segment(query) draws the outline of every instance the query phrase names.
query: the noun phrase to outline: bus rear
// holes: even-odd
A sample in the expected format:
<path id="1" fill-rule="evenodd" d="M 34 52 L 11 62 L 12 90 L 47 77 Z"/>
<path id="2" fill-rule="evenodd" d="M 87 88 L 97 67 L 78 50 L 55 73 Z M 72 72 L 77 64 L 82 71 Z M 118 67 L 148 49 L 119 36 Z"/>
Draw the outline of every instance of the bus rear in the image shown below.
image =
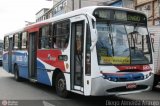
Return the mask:
<path id="1" fill-rule="evenodd" d="M 152 50 L 150 40 L 150 38 L 147 27 L 147 19 L 145 15 L 141 13 L 134 11 L 126 10 L 122 9 L 106 8 L 98 8 L 94 11 L 93 15 L 96 19 L 97 40 L 96 42 L 95 49 L 92 50 L 91 55 L 91 67 L 93 78 L 92 80 L 91 95 L 115 95 L 133 93 L 150 90 L 152 88 L 153 78 L 153 72 L 154 68 L 153 67 Z"/>

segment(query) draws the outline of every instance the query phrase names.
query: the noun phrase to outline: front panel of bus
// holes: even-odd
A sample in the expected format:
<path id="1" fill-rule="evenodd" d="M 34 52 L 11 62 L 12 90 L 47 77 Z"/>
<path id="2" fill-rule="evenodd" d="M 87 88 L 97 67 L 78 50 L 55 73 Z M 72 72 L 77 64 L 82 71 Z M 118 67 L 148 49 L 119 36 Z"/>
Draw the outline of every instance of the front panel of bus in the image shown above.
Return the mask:
<path id="1" fill-rule="evenodd" d="M 91 60 L 92 68 L 91 66 L 93 78 L 92 83 L 92 88 L 91 95 L 120 94 L 125 94 L 144 91 L 152 88 L 153 76 L 153 66 L 152 53 L 149 34 L 147 28 L 147 20 L 146 15 L 130 11 L 119 10 L 109 9 L 101 8 L 103 9 L 96 9 L 93 14 L 96 19 L 97 41 L 95 48 L 96 48 L 95 53 L 92 50 L 92 56 Z"/>

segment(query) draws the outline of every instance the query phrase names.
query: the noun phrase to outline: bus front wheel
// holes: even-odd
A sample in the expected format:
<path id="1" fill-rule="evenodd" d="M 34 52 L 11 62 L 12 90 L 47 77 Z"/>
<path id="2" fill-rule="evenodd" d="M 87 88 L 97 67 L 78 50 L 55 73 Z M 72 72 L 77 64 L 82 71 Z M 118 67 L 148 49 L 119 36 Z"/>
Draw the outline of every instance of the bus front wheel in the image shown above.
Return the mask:
<path id="1" fill-rule="evenodd" d="M 66 81 L 63 74 L 61 73 L 59 73 L 56 77 L 56 85 L 55 83 L 56 92 L 59 96 L 63 97 L 67 97 L 68 95 L 68 91 L 66 89 Z"/>

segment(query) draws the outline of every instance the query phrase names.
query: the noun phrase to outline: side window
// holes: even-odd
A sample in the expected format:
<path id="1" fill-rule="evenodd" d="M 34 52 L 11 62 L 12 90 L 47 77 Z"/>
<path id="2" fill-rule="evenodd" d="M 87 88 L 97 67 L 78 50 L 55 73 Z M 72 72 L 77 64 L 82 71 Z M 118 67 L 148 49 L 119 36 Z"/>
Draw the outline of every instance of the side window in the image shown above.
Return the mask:
<path id="1" fill-rule="evenodd" d="M 5 37 L 4 40 L 4 49 L 5 51 L 8 50 L 9 46 L 9 41 L 8 37 Z"/>
<path id="2" fill-rule="evenodd" d="M 63 22 L 56 23 L 54 26 L 54 37 L 55 39 L 54 42 L 55 40 L 54 44 L 54 48 L 59 48 L 63 49 L 67 48 L 69 40 L 69 21 L 61 21 Z"/>
<path id="3" fill-rule="evenodd" d="M 47 25 L 47 26 L 42 27 L 40 30 L 39 44 L 39 49 L 50 49 L 51 47 L 51 42 L 52 44 L 51 40 L 52 42 L 51 37 L 51 27 L 50 29 L 51 25 Z"/>
<path id="4" fill-rule="evenodd" d="M 21 43 L 21 47 L 22 49 L 26 49 L 27 47 L 27 32 L 23 32 L 22 34 Z"/>
<path id="5" fill-rule="evenodd" d="M 18 43 L 19 45 L 19 38 L 18 34 L 15 34 L 14 37 L 13 41 L 14 45 L 13 49 L 14 48 L 15 49 L 19 49 L 18 45 L 19 47 Z"/>

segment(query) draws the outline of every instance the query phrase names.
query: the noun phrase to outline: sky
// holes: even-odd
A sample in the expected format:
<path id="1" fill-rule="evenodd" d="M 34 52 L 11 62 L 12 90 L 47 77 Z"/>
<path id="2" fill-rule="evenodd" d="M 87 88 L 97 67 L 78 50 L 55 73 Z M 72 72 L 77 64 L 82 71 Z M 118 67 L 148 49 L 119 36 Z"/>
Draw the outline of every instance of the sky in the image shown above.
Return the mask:
<path id="1" fill-rule="evenodd" d="M 15 30 L 17 30 L 24 27 L 26 23 L 25 21 L 31 22 L 35 22 L 36 18 L 35 14 L 40 10 L 43 8 L 51 8 L 53 4 L 53 2 L 48 0 L 0 0 L 0 40 L 3 40 L 4 34 L 11 32 Z"/>

